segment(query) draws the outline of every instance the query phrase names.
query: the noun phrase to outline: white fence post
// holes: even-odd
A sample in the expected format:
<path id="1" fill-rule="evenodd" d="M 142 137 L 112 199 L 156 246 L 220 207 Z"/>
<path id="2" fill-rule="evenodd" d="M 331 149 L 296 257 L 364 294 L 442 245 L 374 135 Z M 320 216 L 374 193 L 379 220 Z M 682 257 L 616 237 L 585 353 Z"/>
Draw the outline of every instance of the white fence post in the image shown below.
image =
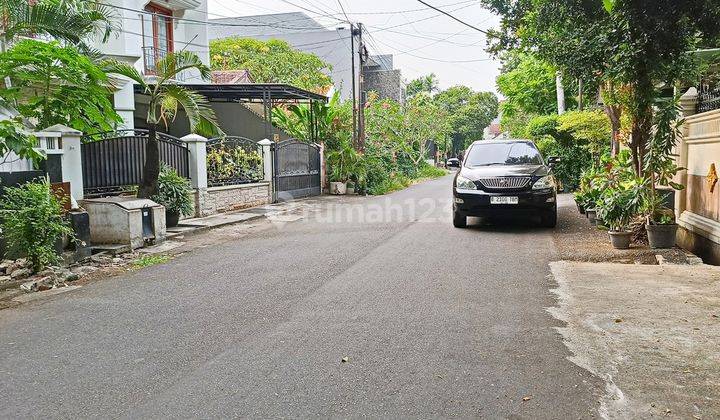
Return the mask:
<path id="1" fill-rule="evenodd" d="M 273 142 L 267 139 L 263 139 L 257 143 L 262 147 L 262 152 L 264 175 L 264 181 L 269 182 L 272 180 L 272 165 L 271 146 Z"/>
<path id="2" fill-rule="evenodd" d="M 192 188 L 196 189 L 196 216 L 199 217 L 205 215 L 204 211 L 205 203 L 207 196 L 207 153 L 206 144 L 208 139 L 202 136 L 195 134 L 189 134 L 181 138 L 187 145 L 189 152 L 189 173 Z"/>
<path id="3" fill-rule="evenodd" d="M 48 132 L 56 132 L 61 134 L 62 152 L 61 160 L 62 182 L 70 182 L 70 189 L 71 195 L 75 201 L 80 201 L 84 199 L 84 191 L 81 148 L 81 138 L 83 133 L 75 129 L 59 124 L 57 124 L 42 130 Z"/>

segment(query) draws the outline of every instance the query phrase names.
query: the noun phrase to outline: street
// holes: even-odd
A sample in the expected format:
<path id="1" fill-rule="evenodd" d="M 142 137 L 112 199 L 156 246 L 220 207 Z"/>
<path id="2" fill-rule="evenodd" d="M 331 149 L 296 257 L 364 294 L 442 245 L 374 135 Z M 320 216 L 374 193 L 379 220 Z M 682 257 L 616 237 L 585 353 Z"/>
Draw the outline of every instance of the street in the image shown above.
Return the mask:
<path id="1" fill-rule="evenodd" d="M 192 251 L 163 264 L 87 285 L 77 290 L 0 312 L 0 418 L 296 417 L 413 417 L 588 418 L 596 415 L 602 382 L 568 360 L 570 354 L 555 328 L 563 325 L 545 311 L 556 304 L 548 263 L 557 257 L 551 230 L 528 225 L 472 226 L 466 230 L 453 228 L 450 215 L 451 175 L 386 196 L 353 198 L 293 221 L 267 221 L 248 236 Z"/>

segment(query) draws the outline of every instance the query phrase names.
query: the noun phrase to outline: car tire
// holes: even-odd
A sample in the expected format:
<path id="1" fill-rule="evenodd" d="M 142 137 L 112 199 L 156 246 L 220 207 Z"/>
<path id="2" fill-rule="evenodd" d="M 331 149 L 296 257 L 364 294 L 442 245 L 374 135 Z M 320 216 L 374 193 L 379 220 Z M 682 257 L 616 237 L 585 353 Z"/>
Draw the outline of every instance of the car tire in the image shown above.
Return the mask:
<path id="1" fill-rule="evenodd" d="M 467 226 L 467 216 L 464 214 L 457 211 L 453 211 L 453 224 L 455 228 L 466 228 Z"/>
<path id="2" fill-rule="evenodd" d="M 548 228 L 555 228 L 557 224 L 557 210 L 555 209 L 556 210 L 549 211 L 545 214 L 542 216 L 541 221 L 542 226 Z"/>

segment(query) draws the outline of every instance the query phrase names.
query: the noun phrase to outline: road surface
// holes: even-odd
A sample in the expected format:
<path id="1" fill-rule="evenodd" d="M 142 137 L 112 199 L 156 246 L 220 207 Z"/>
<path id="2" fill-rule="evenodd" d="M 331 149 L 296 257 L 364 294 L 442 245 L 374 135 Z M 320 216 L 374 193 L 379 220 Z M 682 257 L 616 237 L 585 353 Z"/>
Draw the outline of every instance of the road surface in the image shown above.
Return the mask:
<path id="1" fill-rule="evenodd" d="M 349 199 L 294 221 L 292 217 L 268 222 L 249 236 L 193 251 L 164 264 L 90 284 L 77 290 L 0 312 L 0 418 L 59 418 L 256 417 L 400 417 L 587 418 L 596 415 L 600 381 L 567 360 L 570 355 L 554 328 L 560 325 L 544 309 L 555 305 L 548 265 L 556 256 L 551 230 L 525 225 L 474 226 L 466 230 L 453 229 L 449 212 L 451 177 L 447 176 L 387 196 Z"/>

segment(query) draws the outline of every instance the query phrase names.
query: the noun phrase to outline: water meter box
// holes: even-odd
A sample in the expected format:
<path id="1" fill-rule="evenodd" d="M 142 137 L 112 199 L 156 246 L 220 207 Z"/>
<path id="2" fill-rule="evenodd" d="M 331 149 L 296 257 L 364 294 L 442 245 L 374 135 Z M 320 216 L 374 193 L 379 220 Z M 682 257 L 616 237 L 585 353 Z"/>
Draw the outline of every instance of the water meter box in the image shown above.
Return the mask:
<path id="1" fill-rule="evenodd" d="M 87 210 L 90 221 L 90 236 L 94 245 L 127 245 L 132 249 L 143 247 L 147 243 L 160 243 L 166 238 L 165 208 L 151 200 L 131 197 L 105 197 L 107 198 L 89 199 L 83 201 L 83 207 Z"/>

